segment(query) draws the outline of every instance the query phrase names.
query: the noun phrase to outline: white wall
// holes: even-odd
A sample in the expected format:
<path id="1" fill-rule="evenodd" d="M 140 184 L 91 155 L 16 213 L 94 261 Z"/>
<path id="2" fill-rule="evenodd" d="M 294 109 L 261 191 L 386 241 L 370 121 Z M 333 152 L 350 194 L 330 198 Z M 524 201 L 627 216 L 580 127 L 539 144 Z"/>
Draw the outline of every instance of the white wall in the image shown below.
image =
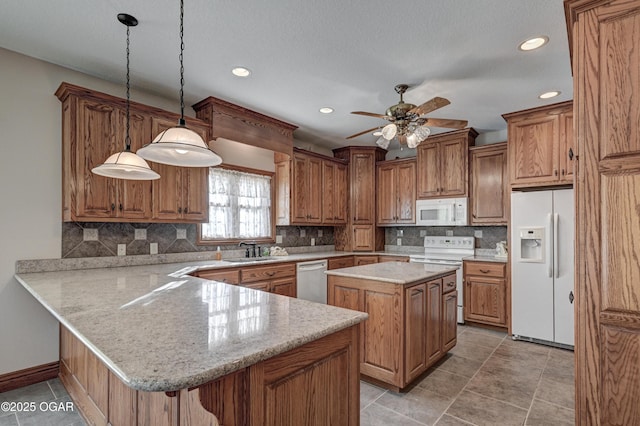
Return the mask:
<path id="1" fill-rule="evenodd" d="M 0 49 L 0 126 L 1 131 L 0 151 L 0 374 L 6 373 L 58 360 L 58 334 L 57 323 L 51 315 L 13 278 L 17 259 L 57 258 L 61 257 L 61 112 L 60 103 L 53 93 L 63 81 L 122 97 L 125 93 L 124 84 L 114 84 L 6 50 Z M 179 102 L 137 92 L 134 81 L 131 99 L 178 113 Z"/>

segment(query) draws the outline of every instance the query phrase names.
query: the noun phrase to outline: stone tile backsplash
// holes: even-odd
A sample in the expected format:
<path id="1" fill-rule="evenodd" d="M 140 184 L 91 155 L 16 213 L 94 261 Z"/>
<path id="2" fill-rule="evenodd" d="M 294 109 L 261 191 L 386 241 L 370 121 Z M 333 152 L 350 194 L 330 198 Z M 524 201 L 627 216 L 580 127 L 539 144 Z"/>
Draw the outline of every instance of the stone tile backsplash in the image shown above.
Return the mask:
<path id="1" fill-rule="evenodd" d="M 118 252 L 118 244 L 126 245 L 126 255 L 149 255 L 152 243 L 157 244 L 157 254 L 166 254 L 215 251 L 217 245 L 197 245 L 197 226 L 192 224 L 103 223 L 62 223 L 62 258 L 75 258 L 116 256 Z M 385 227 L 385 246 L 396 246 L 399 238 L 402 246 L 422 246 L 424 236 L 444 236 L 449 234 L 456 236 L 474 236 L 477 230 L 482 232 L 482 237 L 476 237 L 476 249 L 494 249 L 497 242 L 507 240 L 507 226 L 459 227 Z M 318 246 L 334 246 L 334 227 L 292 226 L 285 227 L 276 227 L 276 234 L 282 241 L 268 246 L 297 247 Z M 238 250 L 237 244 L 220 244 L 221 250 Z"/>

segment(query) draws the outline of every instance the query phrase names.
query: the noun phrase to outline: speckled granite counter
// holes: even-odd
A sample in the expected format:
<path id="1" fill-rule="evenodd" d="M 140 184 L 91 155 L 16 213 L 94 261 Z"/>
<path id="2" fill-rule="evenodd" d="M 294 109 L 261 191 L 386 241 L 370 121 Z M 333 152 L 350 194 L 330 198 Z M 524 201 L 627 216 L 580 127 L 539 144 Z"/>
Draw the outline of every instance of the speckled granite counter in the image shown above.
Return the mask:
<path id="1" fill-rule="evenodd" d="M 166 264 L 98 269 L 18 274 L 16 279 L 127 385 L 134 389 L 145 391 L 171 391 L 196 386 L 356 324 L 368 317 L 363 313 L 196 278 L 185 275 L 197 269 L 208 268 L 213 264 L 233 266 L 230 262 L 203 261 L 180 264 Z"/>
<path id="2" fill-rule="evenodd" d="M 508 258 L 504 257 L 489 256 L 481 255 L 474 255 L 476 256 L 472 256 L 466 257 L 462 260 L 471 261 L 493 262 L 500 263 L 506 263 Z"/>
<path id="3" fill-rule="evenodd" d="M 440 277 L 456 271 L 459 267 L 441 267 L 418 263 L 396 262 L 385 262 L 381 263 L 371 264 L 326 271 L 325 274 L 345 277 L 374 280 L 398 284 L 408 284 Z"/>

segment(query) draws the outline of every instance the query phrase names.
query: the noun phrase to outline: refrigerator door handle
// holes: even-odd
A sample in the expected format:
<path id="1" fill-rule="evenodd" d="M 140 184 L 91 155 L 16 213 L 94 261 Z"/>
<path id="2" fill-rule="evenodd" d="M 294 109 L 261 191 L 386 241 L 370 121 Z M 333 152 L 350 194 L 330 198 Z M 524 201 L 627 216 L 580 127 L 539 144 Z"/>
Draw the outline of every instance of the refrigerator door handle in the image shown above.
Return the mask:
<path id="1" fill-rule="evenodd" d="M 549 237 L 548 235 L 549 240 L 547 246 L 547 251 L 548 259 L 547 257 L 548 267 L 548 277 L 553 279 L 553 263 L 554 259 L 553 252 L 554 229 L 553 214 L 548 213 L 547 218 L 549 229 L 548 227 L 549 233 Z"/>
<path id="2" fill-rule="evenodd" d="M 554 232 L 553 239 L 553 251 L 554 261 L 553 266 L 555 273 L 555 277 L 559 279 L 559 254 L 558 245 L 559 223 L 559 214 L 554 212 L 553 217 L 554 215 L 553 234 Z"/>

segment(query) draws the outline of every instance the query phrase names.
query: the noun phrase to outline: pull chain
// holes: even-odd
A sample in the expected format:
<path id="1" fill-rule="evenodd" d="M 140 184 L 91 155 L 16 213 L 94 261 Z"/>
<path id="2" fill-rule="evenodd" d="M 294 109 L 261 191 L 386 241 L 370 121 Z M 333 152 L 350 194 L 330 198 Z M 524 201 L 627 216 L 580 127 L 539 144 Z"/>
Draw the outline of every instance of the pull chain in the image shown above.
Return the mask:
<path id="1" fill-rule="evenodd" d="M 184 18 L 184 1 L 182 0 L 180 2 L 180 53 L 179 57 L 180 63 L 180 104 L 181 112 L 180 125 L 185 125 L 184 114 L 184 68 L 183 63 L 184 41 L 184 26 L 183 22 Z"/>
<path id="2" fill-rule="evenodd" d="M 129 152 L 131 144 L 130 133 L 130 62 L 129 58 L 130 54 L 130 28 L 131 27 L 127 26 L 127 34 L 126 57 L 126 132 L 125 143 L 126 147 L 125 151 Z"/>

